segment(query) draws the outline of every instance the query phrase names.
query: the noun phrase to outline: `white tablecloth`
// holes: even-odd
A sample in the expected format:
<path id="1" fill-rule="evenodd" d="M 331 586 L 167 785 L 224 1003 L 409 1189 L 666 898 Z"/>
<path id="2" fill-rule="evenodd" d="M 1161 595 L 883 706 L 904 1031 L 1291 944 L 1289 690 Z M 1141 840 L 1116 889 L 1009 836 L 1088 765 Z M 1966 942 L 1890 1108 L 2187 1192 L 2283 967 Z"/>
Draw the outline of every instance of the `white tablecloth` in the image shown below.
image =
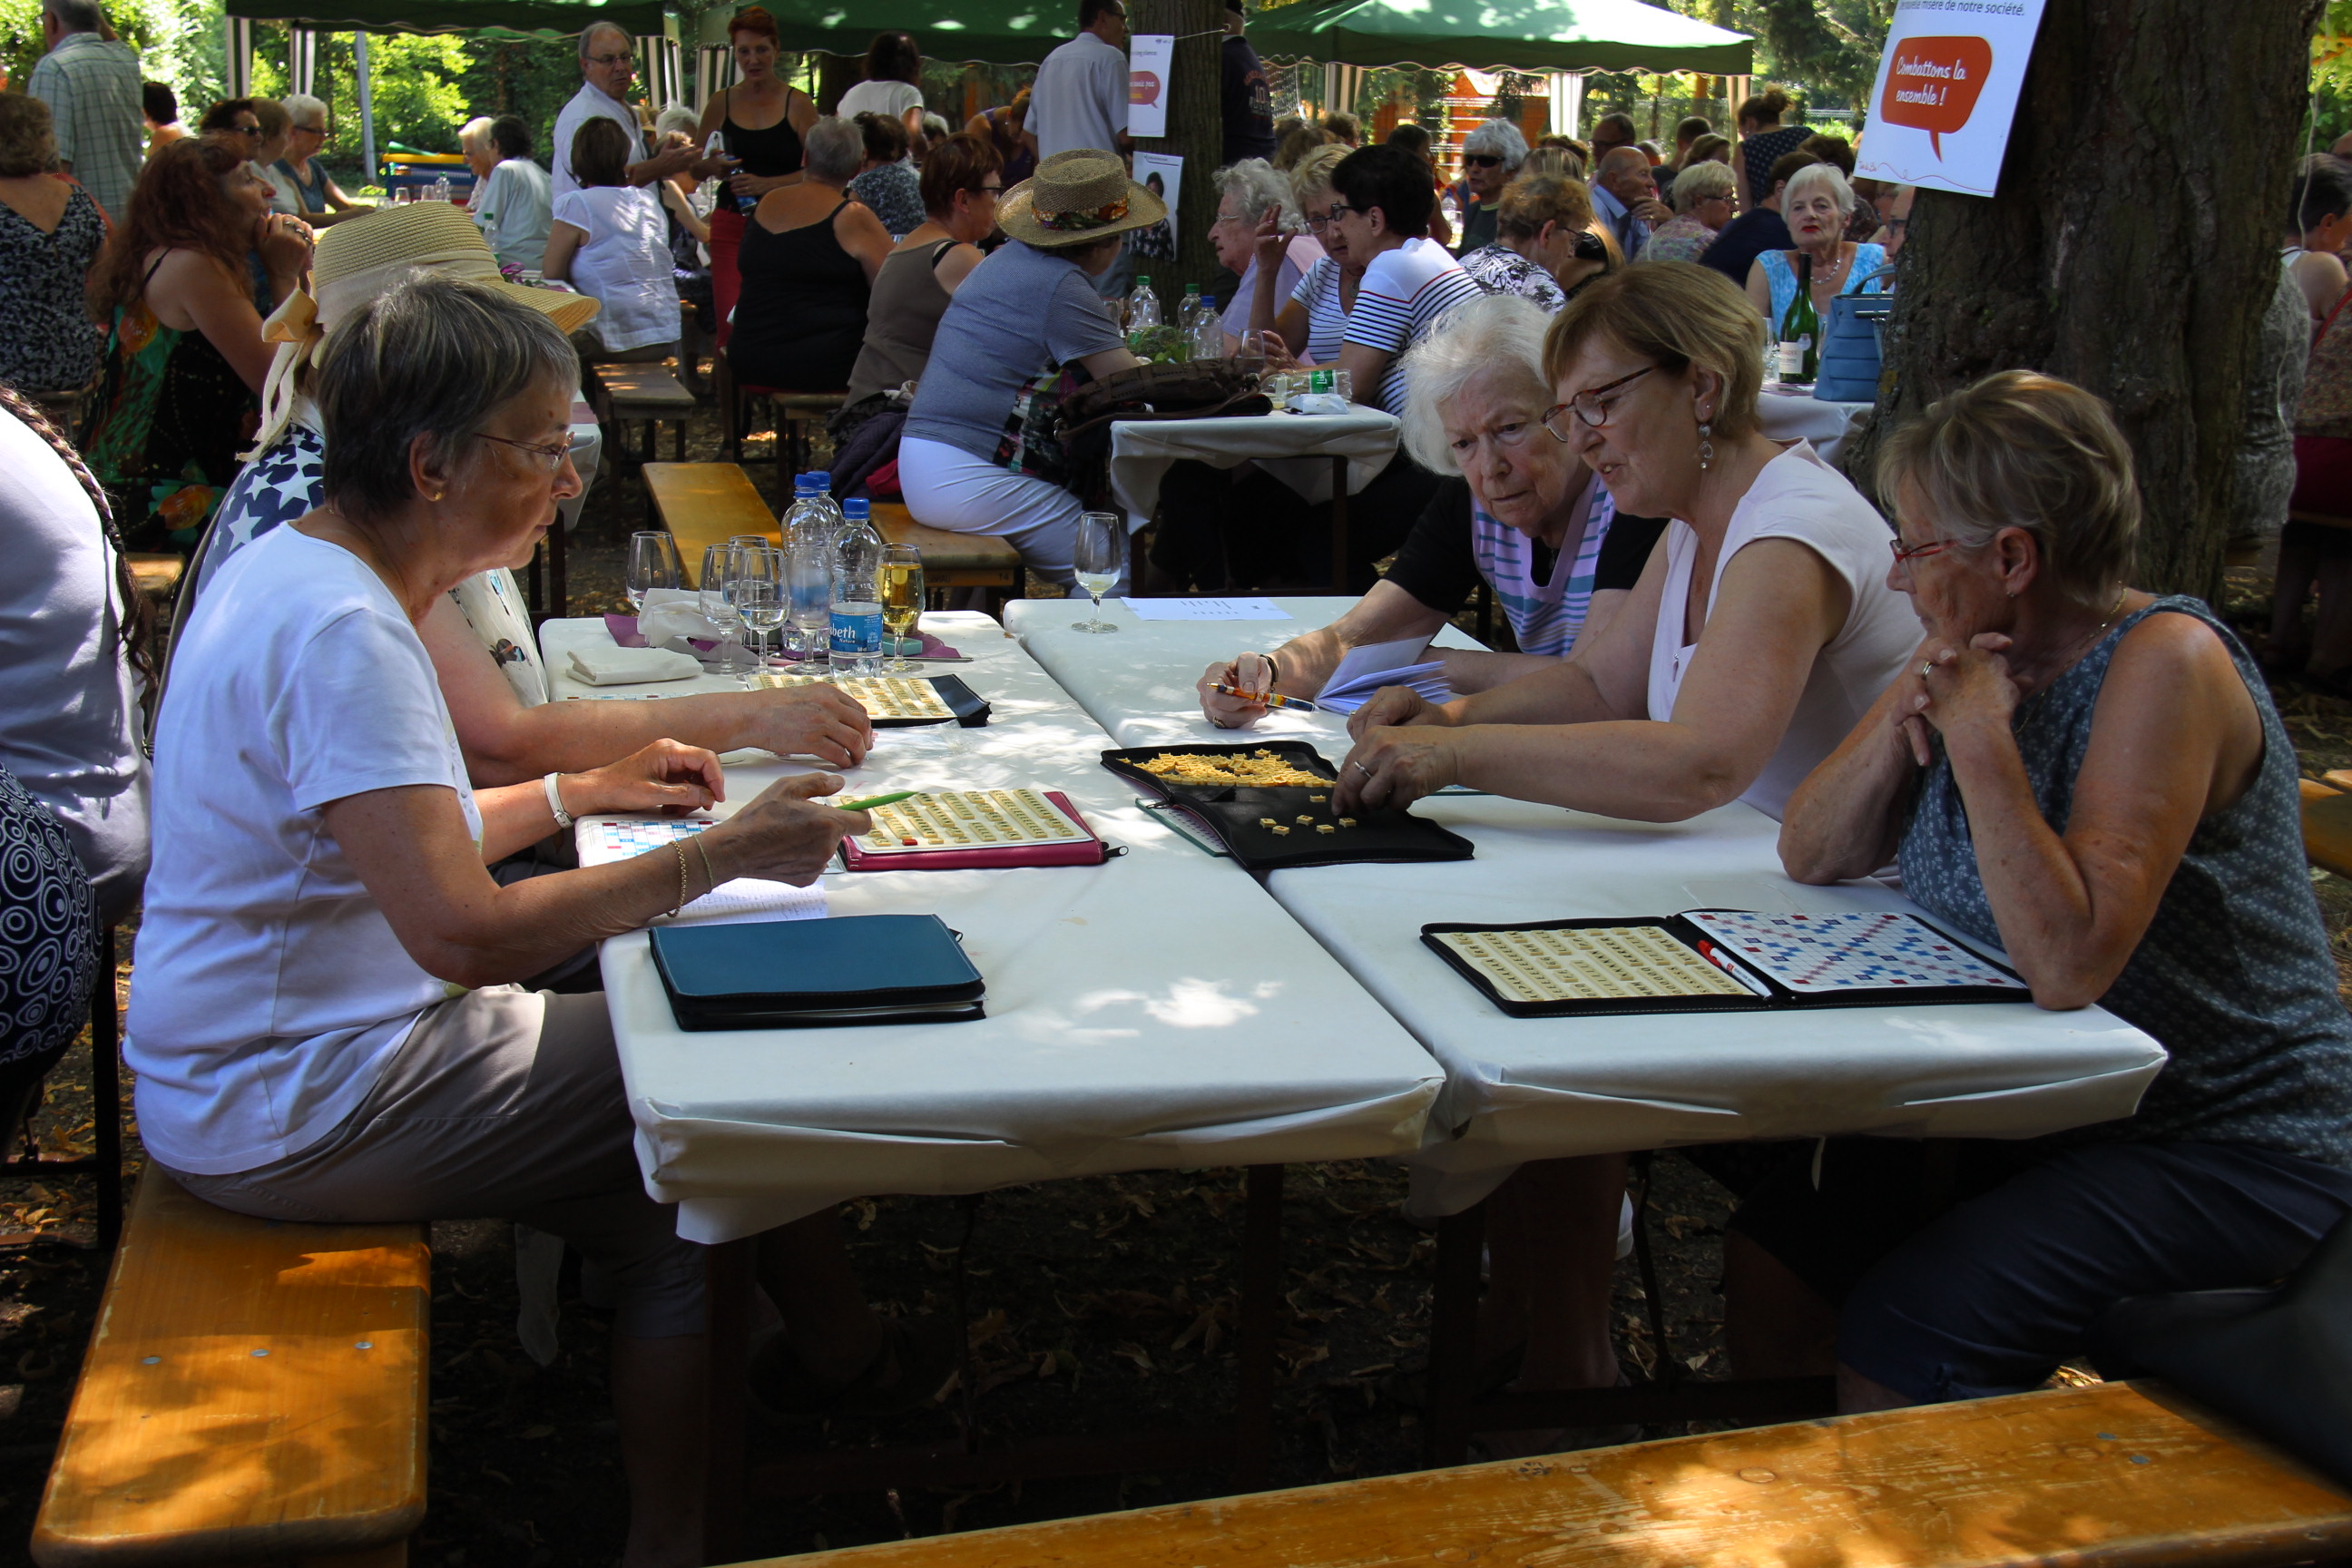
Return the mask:
<path id="1" fill-rule="evenodd" d="M 884 731 L 866 764 L 850 774 L 850 791 L 1034 784 L 1065 792 L 1098 831 L 1130 852 L 1099 868 L 826 875 L 832 913 L 935 912 L 959 931 L 988 983 L 988 1018 L 972 1024 L 691 1035 L 677 1029 L 641 932 L 605 942 L 603 969 L 649 1191 L 680 1204 L 680 1233 L 706 1242 L 745 1236 L 863 1193 L 968 1193 L 1027 1181 L 1114 1171 L 1315 1161 L 1398 1154 L 1417 1146 L 1443 1076 L 1428 1054 L 1260 889 L 1133 806 L 1134 791 L 1098 765 L 1108 740 L 987 616 L 928 615 L 922 625 L 977 660 L 932 668 L 961 675 L 994 705 L 988 727 Z M 604 636 L 601 621 L 550 621 L 541 635 L 551 673 L 582 639 Z M 770 761 L 729 768 L 730 806 L 796 766 Z M 733 683 L 708 676 L 669 686 L 610 691 L 725 689 Z M 557 673 L 558 700 L 586 693 Z"/>
<path id="2" fill-rule="evenodd" d="M 597 476 L 601 458 L 602 429 L 585 398 L 576 396 L 571 408 L 572 459 L 582 481 L 579 494 L 559 504 L 559 518 L 567 534 L 575 525 L 588 493 Z"/>
<path id="3" fill-rule="evenodd" d="M 1727 1140 L 1855 1133 L 2023 1138 L 2128 1114 L 2164 1058 L 2154 1040 L 2097 1008 L 2052 1014 L 2023 1004 L 1798 1010 L 1698 1018 L 1662 1015 L 1552 1020 L 1515 1020 L 1496 1010 L 1418 940 L 1423 923 L 1659 914 L 1704 906 L 1796 911 L 1914 907 L 1876 883 L 1806 888 L 1780 873 L 1772 820 L 1737 804 L 1679 826 L 1630 823 L 1492 796 L 1437 795 L 1413 809 L 1473 840 L 1477 857 L 1465 863 L 1330 867 L 1276 873 L 1267 881 L 1276 899 L 1444 1064 L 1448 1083 L 1415 1162 L 1415 1206 L 1441 1214 L 1469 1206 L 1527 1159 Z M 1295 623 L 1123 623 L 1120 635 L 1089 639 L 1057 635 L 1033 603 L 1009 605 L 1008 623 L 1042 663 L 1124 745 L 1236 740 L 1201 719 L 1190 686 L 1211 659 L 1328 623 L 1352 600 L 1278 599 Z M 1336 764 L 1349 746 L 1339 716 L 1277 711 L 1254 732 L 1310 736 Z"/>
<path id="4" fill-rule="evenodd" d="M 1171 421 L 1115 421 L 1112 426 L 1110 478 L 1115 496 L 1124 509 L 1148 521 L 1155 507 L 1162 478 L 1172 462 L 1188 458 L 1227 469 L 1251 459 L 1311 503 L 1330 500 L 1332 457 L 1348 458 L 1348 493 L 1358 493 L 1389 464 L 1399 445 L 1401 422 L 1381 410 L 1360 406 L 1343 416 L 1296 416 L 1288 414 Z"/>
<path id="5" fill-rule="evenodd" d="M 1841 402 L 1814 399 L 1811 395 L 1780 395 L 1768 386 L 1759 399 L 1759 415 L 1764 434 L 1774 440 L 1809 439 L 1825 461 L 1835 465 L 1844 443 L 1874 405 L 1866 402 Z"/>

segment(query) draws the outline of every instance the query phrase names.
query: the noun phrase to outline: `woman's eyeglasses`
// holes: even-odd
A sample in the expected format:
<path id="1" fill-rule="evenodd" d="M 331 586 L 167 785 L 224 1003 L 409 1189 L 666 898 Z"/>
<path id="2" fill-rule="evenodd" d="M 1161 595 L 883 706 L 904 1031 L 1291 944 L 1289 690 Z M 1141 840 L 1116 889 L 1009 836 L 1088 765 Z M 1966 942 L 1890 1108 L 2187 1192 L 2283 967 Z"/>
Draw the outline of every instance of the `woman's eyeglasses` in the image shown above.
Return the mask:
<path id="1" fill-rule="evenodd" d="M 558 472 L 577 444 L 577 438 L 568 436 L 558 445 L 542 445 L 477 432 L 478 439 L 507 446 L 536 456 L 543 461 L 546 472 L 551 476 Z"/>
<path id="2" fill-rule="evenodd" d="M 1957 542 L 1949 540 L 1935 540 L 1922 544 L 1907 546 L 1898 536 L 1888 541 L 1895 562 L 1906 566 L 1912 561 L 1932 555 L 1953 547 Z"/>
<path id="3" fill-rule="evenodd" d="M 1613 406 L 1605 397 L 1659 367 L 1653 364 L 1581 394 L 1568 402 L 1553 405 L 1545 411 L 1540 421 L 1555 439 L 1564 442 L 1570 440 L 1574 432 L 1563 417 L 1572 412 L 1576 418 L 1588 427 L 1601 428 L 1612 416 Z"/>

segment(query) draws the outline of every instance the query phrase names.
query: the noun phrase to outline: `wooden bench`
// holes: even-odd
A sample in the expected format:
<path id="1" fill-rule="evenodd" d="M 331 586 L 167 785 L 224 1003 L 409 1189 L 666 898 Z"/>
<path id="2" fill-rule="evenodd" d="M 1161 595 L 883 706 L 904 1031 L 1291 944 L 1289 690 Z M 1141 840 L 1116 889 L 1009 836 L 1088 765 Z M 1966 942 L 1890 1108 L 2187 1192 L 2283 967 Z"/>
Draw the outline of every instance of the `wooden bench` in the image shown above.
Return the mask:
<path id="1" fill-rule="evenodd" d="M 904 503 L 877 501 L 871 505 L 872 521 L 887 543 L 915 546 L 923 553 L 925 588 L 978 587 L 1001 592 L 1007 599 L 1025 596 L 1025 572 L 1018 549 L 998 536 L 960 533 L 930 528 L 915 521 Z"/>
<path id="2" fill-rule="evenodd" d="M 2301 795 L 2301 823 L 2306 858 L 2313 865 L 2336 875 L 2352 878 L 2352 795 L 2344 792 L 2352 785 L 2352 776 L 2347 776 L 2346 785 L 2336 786 L 2306 779 L 2299 781 Z"/>
<path id="3" fill-rule="evenodd" d="M 781 544 L 779 522 L 740 465 L 730 462 L 702 463 L 646 463 L 642 471 L 650 519 L 669 531 L 677 542 L 687 586 L 696 586 L 706 549 L 740 534 L 761 533 Z"/>
<path id="4" fill-rule="evenodd" d="M 2352 1551 L 2352 1500 L 2273 1450 L 2151 1384 L 2113 1384 L 1743 1430 L 793 1556 L 792 1568 L 1197 1568 L 1544 1563 L 1547 1568 L 1675 1568 L 1784 1563 L 1811 1568 L 2013 1568 L 2067 1563 L 2245 1568 L 2336 1558 Z"/>
<path id="5" fill-rule="evenodd" d="M 778 426 L 772 454 L 780 477 L 801 471 L 811 457 L 810 428 L 826 419 L 846 403 L 846 392 L 801 393 L 735 382 L 724 352 L 714 356 L 714 381 L 721 418 L 721 456 L 729 461 L 743 462 L 742 441 L 748 424 L 750 405 L 755 400 L 765 401 L 773 406 Z"/>
<path id="6" fill-rule="evenodd" d="M 674 427 L 676 460 L 685 461 L 687 422 L 698 405 L 696 398 L 664 366 L 653 363 L 592 366 L 599 387 L 597 413 L 603 422 L 622 427 L 642 422 L 645 436 L 634 459 L 641 465 L 655 460 L 659 424 L 667 420 Z M 625 443 L 612 442 L 616 461 L 630 457 Z"/>
<path id="7" fill-rule="evenodd" d="M 422 1225 L 286 1225 L 239 1215 L 195 1199 L 152 1164 L 142 1176 L 107 1286 L 31 1541 L 32 1557 L 44 1567 L 277 1562 L 394 1568 L 425 1512 L 429 1253 Z"/>

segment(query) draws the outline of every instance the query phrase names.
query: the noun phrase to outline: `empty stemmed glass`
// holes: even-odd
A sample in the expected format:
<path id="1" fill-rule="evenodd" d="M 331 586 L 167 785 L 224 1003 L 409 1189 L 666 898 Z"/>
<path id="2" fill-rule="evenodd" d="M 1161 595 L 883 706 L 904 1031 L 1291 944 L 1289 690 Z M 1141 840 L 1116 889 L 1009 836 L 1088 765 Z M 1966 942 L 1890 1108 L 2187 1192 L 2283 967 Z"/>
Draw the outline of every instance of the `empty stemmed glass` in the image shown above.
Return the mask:
<path id="1" fill-rule="evenodd" d="M 741 621 L 728 593 L 731 547 L 722 542 L 707 546 L 700 574 L 697 580 L 698 605 L 704 616 L 720 634 L 718 670 L 722 674 L 743 674 L 744 667 L 737 661 Z"/>
<path id="2" fill-rule="evenodd" d="M 1102 621 L 1099 613 L 1100 596 L 1117 584 L 1126 563 L 1128 539 L 1123 516 L 1110 511 L 1087 511 L 1079 519 L 1074 548 L 1074 564 L 1077 583 L 1088 592 L 1093 602 L 1089 621 L 1072 625 L 1072 630 L 1087 633 L 1106 633 L 1118 631 L 1116 625 Z"/>
<path id="3" fill-rule="evenodd" d="M 753 656 L 755 671 L 767 666 L 767 634 L 782 626 L 788 615 L 787 589 L 781 552 L 762 541 L 753 543 L 742 543 L 730 548 L 729 596 L 745 626 L 759 636 L 759 646 Z"/>
<path id="4" fill-rule="evenodd" d="M 674 537 L 666 531 L 642 531 L 632 533 L 625 587 L 634 613 L 642 613 L 645 597 L 655 589 L 676 589 L 679 587 L 681 568 Z"/>
<path id="5" fill-rule="evenodd" d="M 1244 331 L 1240 337 L 1236 360 L 1236 366 L 1247 389 L 1257 390 L 1264 377 L 1267 364 L 1267 357 L 1263 331 L 1253 330 Z"/>

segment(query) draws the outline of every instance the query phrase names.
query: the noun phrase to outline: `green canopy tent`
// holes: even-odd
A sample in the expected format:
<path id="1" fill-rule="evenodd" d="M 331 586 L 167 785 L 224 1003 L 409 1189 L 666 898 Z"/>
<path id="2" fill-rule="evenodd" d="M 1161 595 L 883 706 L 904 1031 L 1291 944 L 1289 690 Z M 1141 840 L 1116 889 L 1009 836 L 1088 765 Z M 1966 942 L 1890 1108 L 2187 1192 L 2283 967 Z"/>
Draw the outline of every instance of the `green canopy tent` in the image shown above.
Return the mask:
<path id="1" fill-rule="evenodd" d="M 1410 66 L 1532 71 L 1689 71 L 1728 76 L 1748 76 L 1753 69 L 1753 39 L 1637 0 L 1291 0 L 1255 12 L 1249 33 L 1261 56 L 1310 59 L 1360 68 Z"/>
<path id="2" fill-rule="evenodd" d="M 903 29 L 916 37 L 927 59 L 1004 66 L 1034 65 L 1075 33 L 1075 0 L 776 0 L 766 6 L 778 24 L 782 48 L 787 52 L 858 55 L 877 32 Z M 701 43 L 707 47 L 725 47 L 728 8 L 704 13 Z"/>

